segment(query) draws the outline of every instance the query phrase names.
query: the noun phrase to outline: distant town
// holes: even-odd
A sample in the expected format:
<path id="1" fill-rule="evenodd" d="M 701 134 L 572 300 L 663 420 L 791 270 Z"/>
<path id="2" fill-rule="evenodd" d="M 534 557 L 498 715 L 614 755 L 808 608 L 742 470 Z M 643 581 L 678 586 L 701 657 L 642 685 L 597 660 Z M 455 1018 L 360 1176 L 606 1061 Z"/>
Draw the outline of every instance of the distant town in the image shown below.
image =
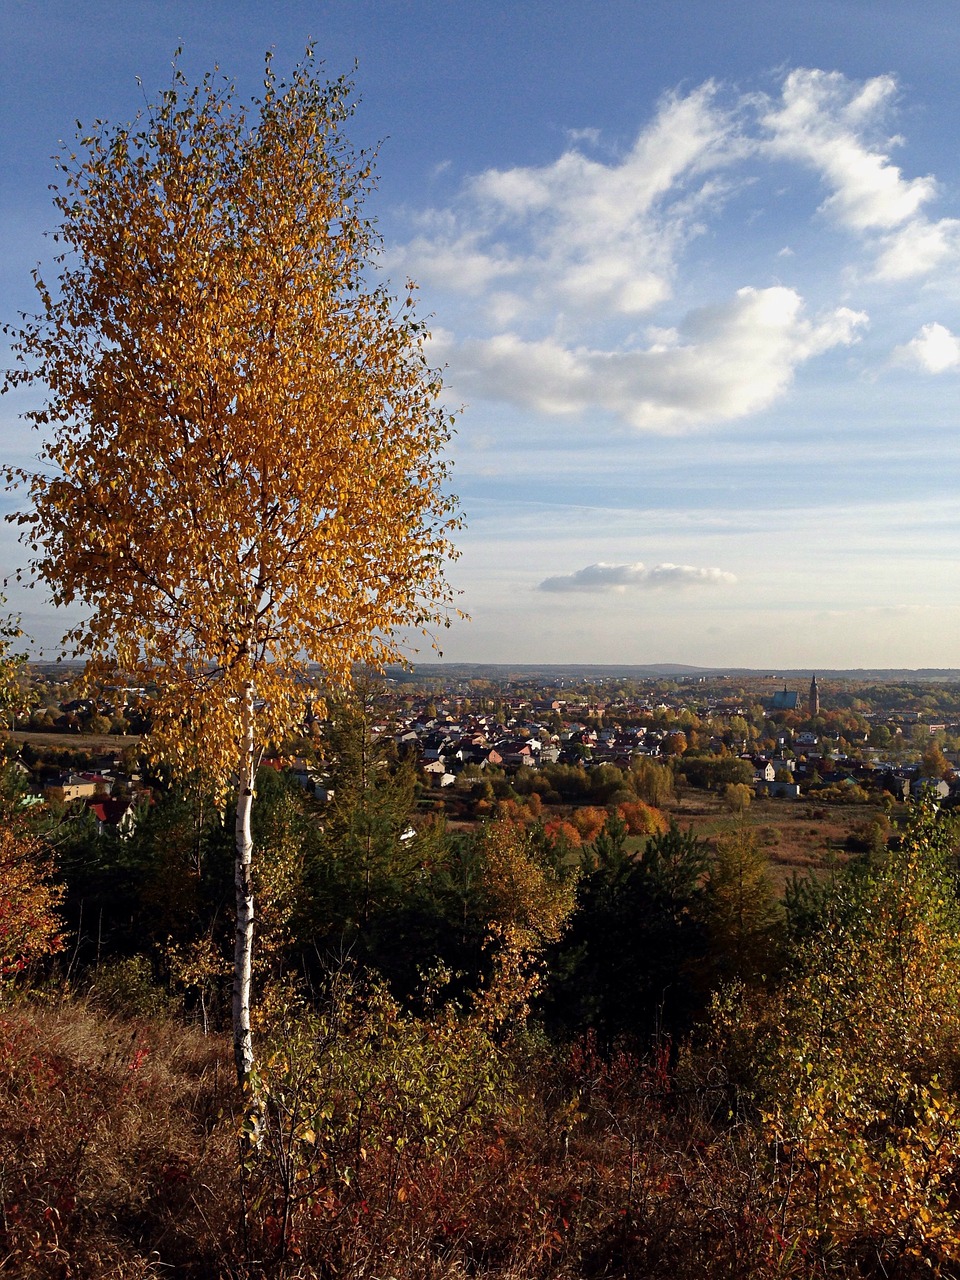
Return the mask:
<path id="1" fill-rule="evenodd" d="M 538 668 L 529 674 L 516 669 L 431 668 L 392 672 L 359 682 L 370 732 L 394 761 L 404 761 L 417 775 L 418 806 L 466 823 L 481 819 L 502 802 L 535 795 L 545 814 L 565 815 L 579 804 L 610 802 L 646 763 L 669 768 L 673 791 L 722 795 L 729 786 L 748 788 L 752 799 L 843 805 L 900 802 L 926 788 L 946 802 L 960 795 L 960 672 L 904 680 L 899 672 L 867 679 L 863 673 L 766 675 L 614 670 Z M 33 802 L 87 806 L 100 828 L 129 834 L 153 788 L 140 743 L 150 724 L 150 691 L 142 688 L 112 686 L 94 698 L 76 696 L 77 667 L 37 665 L 27 670 L 24 699 L 11 736 L 23 784 Z M 332 796 L 336 762 L 327 750 L 321 687 L 307 696 L 301 736 L 279 745 L 267 764 L 289 774 L 322 805 Z"/>

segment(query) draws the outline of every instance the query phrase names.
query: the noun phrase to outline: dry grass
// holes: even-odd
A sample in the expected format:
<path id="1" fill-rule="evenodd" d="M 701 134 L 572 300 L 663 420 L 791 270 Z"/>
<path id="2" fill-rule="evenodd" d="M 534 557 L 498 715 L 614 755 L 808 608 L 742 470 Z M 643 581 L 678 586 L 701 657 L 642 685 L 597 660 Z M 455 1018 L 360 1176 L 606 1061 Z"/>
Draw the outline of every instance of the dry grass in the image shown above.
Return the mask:
<path id="1" fill-rule="evenodd" d="M 439 1158 L 406 1155 L 398 1178 L 397 1153 L 389 1141 L 364 1148 L 353 1179 L 323 1179 L 324 1151 L 307 1153 L 314 1194 L 301 1198 L 283 1236 L 277 1209 L 288 1190 L 265 1148 L 244 1178 L 245 1228 L 241 1226 L 235 1088 L 222 1046 L 169 1022 L 141 1023 L 106 1016 L 87 1001 L 16 1005 L 0 1010 L 0 1272 L 26 1280 L 133 1280 L 161 1275 L 219 1280 L 358 1280 L 369 1277 L 452 1280 L 483 1276 L 504 1280 L 578 1280 L 643 1274 L 681 1279 L 705 1274 L 709 1258 L 731 1263 L 723 1222 L 734 1218 L 745 1187 L 724 1168 L 729 1157 L 702 1113 L 694 1118 L 672 1104 L 665 1063 L 645 1065 L 623 1053 L 604 1063 L 588 1044 L 560 1063 L 542 1050 L 526 1057 L 520 1110 L 512 1108 Z"/>
<path id="2" fill-rule="evenodd" d="M 133 1022 L 107 1017 L 87 1004 L 68 1000 L 47 1005 L 8 1004 L 0 1013 L 0 1268 L 25 1280 L 152 1275 L 161 1259 L 183 1276 L 215 1274 L 231 1230 L 210 1187 L 230 1178 L 233 1155 L 232 1126 L 220 1117 L 230 1113 L 232 1072 L 218 1043 L 167 1022 Z"/>
<path id="3" fill-rule="evenodd" d="M 747 825 L 757 831 L 761 846 L 768 855 L 773 884 L 780 893 L 795 873 L 827 874 L 832 866 L 845 864 L 849 857 L 847 840 L 873 821 L 882 810 L 873 805 L 817 805 L 805 799 L 795 800 L 762 799 L 753 801 L 744 815 Z M 730 829 L 737 821 L 726 811 L 720 798 L 704 791 L 687 794 L 672 813 L 680 824 L 702 838 L 712 839 Z"/>
<path id="4" fill-rule="evenodd" d="M 110 752 L 119 752 L 129 746 L 138 747 L 143 739 L 138 735 L 95 734 L 15 730 L 6 732 L 6 738 L 15 745 L 28 743 L 39 749 L 65 749 L 95 753 Z"/>

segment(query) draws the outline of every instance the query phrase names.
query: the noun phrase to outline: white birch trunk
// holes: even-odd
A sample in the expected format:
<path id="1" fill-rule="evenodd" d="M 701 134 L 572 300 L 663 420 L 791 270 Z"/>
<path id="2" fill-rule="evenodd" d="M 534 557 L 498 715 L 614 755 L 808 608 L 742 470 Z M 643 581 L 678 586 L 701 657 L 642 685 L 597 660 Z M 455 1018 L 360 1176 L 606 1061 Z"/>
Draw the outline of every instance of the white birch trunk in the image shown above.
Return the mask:
<path id="1" fill-rule="evenodd" d="M 254 904 L 251 867 L 253 847 L 251 820 L 256 766 L 254 728 L 254 691 L 252 683 L 245 685 L 242 709 L 242 736 L 236 823 L 235 887 L 236 891 L 236 932 L 234 958 L 233 1003 L 233 1040 L 238 1082 L 244 1084 L 254 1064 L 250 1015 L 250 999 L 254 919 Z"/>

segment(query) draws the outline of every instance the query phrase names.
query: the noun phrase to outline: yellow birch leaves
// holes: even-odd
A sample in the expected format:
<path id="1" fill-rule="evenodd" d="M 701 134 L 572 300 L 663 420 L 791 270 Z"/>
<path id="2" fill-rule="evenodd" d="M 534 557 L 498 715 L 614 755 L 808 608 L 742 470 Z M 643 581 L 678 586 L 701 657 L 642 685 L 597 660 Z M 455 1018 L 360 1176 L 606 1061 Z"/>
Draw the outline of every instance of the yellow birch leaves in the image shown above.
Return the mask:
<path id="1" fill-rule="evenodd" d="M 376 238 L 360 209 L 370 183 L 369 158 L 352 150 L 341 131 L 352 110 L 346 83 L 321 81 L 310 50 L 287 83 L 278 82 L 268 62 L 264 95 L 245 108 L 230 84 L 211 76 L 192 89 L 177 71 L 172 87 L 129 128 L 97 127 L 61 165 L 59 240 L 66 248 L 56 289 L 37 279 L 41 315 L 25 319 L 14 344 L 20 366 L 9 379 L 45 387 L 45 404 L 25 416 L 46 431 L 37 471 L 17 477 L 29 486 L 33 506 L 18 518 L 35 553 L 32 568 L 58 602 L 86 604 L 88 620 L 67 637 L 73 650 L 95 655 L 94 674 L 106 664 L 145 673 L 162 691 L 155 711 L 159 738 L 175 756 L 184 735 L 201 738 L 213 773 L 234 767 L 238 700 L 246 681 L 255 680 L 260 740 L 281 734 L 299 710 L 306 665 L 317 662 L 334 682 L 348 679 L 352 664 L 395 658 L 394 629 L 443 624 L 452 600 L 442 572 L 458 522 L 443 455 L 452 422 L 439 403 L 440 381 L 424 361 L 424 334 L 408 297 L 400 304 L 370 281 Z"/>

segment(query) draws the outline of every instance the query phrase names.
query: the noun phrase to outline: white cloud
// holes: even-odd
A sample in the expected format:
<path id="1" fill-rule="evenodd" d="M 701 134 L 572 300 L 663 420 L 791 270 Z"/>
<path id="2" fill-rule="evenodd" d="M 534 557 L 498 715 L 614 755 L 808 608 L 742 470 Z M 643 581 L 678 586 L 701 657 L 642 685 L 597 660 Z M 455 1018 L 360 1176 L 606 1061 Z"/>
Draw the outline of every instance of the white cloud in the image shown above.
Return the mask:
<path id="1" fill-rule="evenodd" d="M 687 95 L 671 94 L 660 102 L 656 116 L 625 155 L 609 164 L 587 156 L 574 144 L 552 164 L 486 171 L 467 183 L 456 212 L 428 214 L 420 219 L 422 233 L 391 260 L 414 278 L 459 293 L 473 293 L 495 281 L 514 290 L 513 311 L 537 320 L 546 309 L 559 307 L 580 315 L 635 315 L 649 310 L 670 296 L 678 252 L 701 229 L 701 210 L 723 200 L 724 189 L 708 174 L 730 163 L 740 147 L 730 117 L 717 107 L 715 86 L 706 83 Z M 595 133 L 586 131 L 574 137 L 595 143 Z"/>
<path id="2" fill-rule="evenodd" d="M 871 139 L 897 95 L 896 79 L 886 74 L 860 83 L 838 73 L 798 68 L 785 78 L 780 103 L 762 115 L 762 122 L 770 134 L 769 148 L 775 154 L 798 161 L 818 171 L 831 192 L 820 209 L 850 231 L 876 237 L 871 246 L 877 250 L 876 276 L 883 281 L 901 281 L 930 274 L 960 253 L 960 221 L 951 217 L 932 222 L 922 210 L 939 192 L 933 175 L 907 179 L 885 150 L 902 141 L 896 137 L 873 143 Z"/>
<path id="3" fill-rule="evenodd" d="M 733 585 L 737 580 L 734 574 L 715 568 L 699 568 L 692 566 L 663 563 L 647 569 L 642 562 L 627 564 L 613 564 L 598 562 L 570 574 L 544 579 L 537 589 L 549 592 L 598 592 L 611 591 L 622 594 L 630 588 L 680 587 L 702 585 Z"/>
<path id="4" fill-rule="evenodd" d="M 593 129 L 569 133 L 565 150 L 553 163 L 488 170 L 466 181 L 452 208 L 428 210 L 417 217 L 415 238 L 389 260 L 446 298 L 437 307 L 453 330 L 434 344 L 457 401 L 489 401 L 568 419 L 602 415 L 645 433 L 676 433 L 740 419 L 767 410 L 788 392 L 801 366 L 827 352 L 858 342 L 868 321 L 865 312 L 843 296 L 854 280 L 848 235 L 811 238 L 788 220 L 807 220 L 816 206 L 782 180 L 785 166 L 813 170 L 824 186 L 819 210 L 873 256 L 873 280 L 858 279 L 882 315 L 883 295 L 876 286 L 941 273 L 960 258 L 960 218 L 927 216 L 938 187 L 933 176 L 912 177 L 890 158 L 898 141 L 884 125 L 896 104 L 897 82 L 888 74 L 857 82 L 837 72 L 801 68 L 785 75 L 774 97 L 742 94 L 712 82 L 664 96 L 627 151 L 612 160 Z M 899 362 L 926 370 L 952 367 L 952 350 L 928 337 L 898 351 Z M 764 234 L 750 229 L 757 214 L 785 223 Z M 683 273 L 695 243 L 703 279 Z M 831 298 L 815 315 L 806 313 L 804 297 Z M 732 199 L 750 186 L 750 202 Z"/>
<path id="5" fill-rule="evenodd" d="M 599 145 L 601 138 L 600 130 L 595 127 L 590 126 L 581 128 L 573 128 L 566 130 L 566 137 L 571 144 L 575 145 L 579 142 L 585 142 L 591 145 L 595 146 Z"/>
<path id="6" fill-rule="evenodd" d="M 663 563 L 650 570 L 649 580 L 652 586 L 727 585 L 734 585 L 737 581 L 735 575 L 717 568 L 699 568 L 687 565 L 677 565 L 669 563 Z"/>
<path id="7" fill-rule="evenodd" d="M 448 288 L 452 285 L 465 294 L 477 294 L 499 281 L 517 274 L 521 267 L 502 248 L 492 252 L 482 250 L 477 233 L 465 233 L 440 237 L 418 236 L 404 247 L 402 251 L 394 250 L 382 255 L 383 265 L 388 269 L 399 268 L 419 285 Z"/>
<path id="8" fill-rule="evenodd" d="M 939 323 L 933 322 L 923 326 L 918 334 L 910 341 L 894 351 L 894 362 L 905 367 L 912 367 L 931 374 L 938 374 L 960 367 L 960 339 Z"/>
<path id="9" fill-rule="evenodd" d="M 766 289 L 743 288 L 727 304 L 691 313 L 676 339 L 670 331 L 656 331 L 649 346 L 609 351 L 567 347 L 553 337 L 529 342 L 508 332 L 489 339 L 468 341 L 449 354 L 452 380 L 460 393 L 505 400 L 548 414 L 571 415 L 598 409 L 613 414 L 639 430 L 672 431 L 737 418 L 765 408 L 787 389 L 799 364 L 835 346 L 855 343 L 868 317 L 841 307 L 815 323 L 803 317 L 803 301 L 795 291 L 779 286 Z"/>
<path id="10" fill-rule="evenodd" d="M 947 218 L 932 223 L 924 218 L 916 218 L 895 232 L 881 239 L 876 271 L 879 279 L 893 282 L 929 275 L 951 260 L 956 260 L 960 251 L 960 220 Z"/>
<path id="11" fill-rule="evenodd" d="M 884 151 L 865 142 L 863 133 L 876 123 L 897 91 L 895 78 L 882 75 L 859 85 L 839 73 L 797 68 L 785 78 L 780 104 L 766 113 L 762 121 L 772 134 L 771 149 L 776 153 L 807 164 L 818 170 L 832 192 L 821 207 L 846 227 L 858 231 L 894 228 L 915 217 L 937 189 L 933 177 L 906 179 Z"/>

